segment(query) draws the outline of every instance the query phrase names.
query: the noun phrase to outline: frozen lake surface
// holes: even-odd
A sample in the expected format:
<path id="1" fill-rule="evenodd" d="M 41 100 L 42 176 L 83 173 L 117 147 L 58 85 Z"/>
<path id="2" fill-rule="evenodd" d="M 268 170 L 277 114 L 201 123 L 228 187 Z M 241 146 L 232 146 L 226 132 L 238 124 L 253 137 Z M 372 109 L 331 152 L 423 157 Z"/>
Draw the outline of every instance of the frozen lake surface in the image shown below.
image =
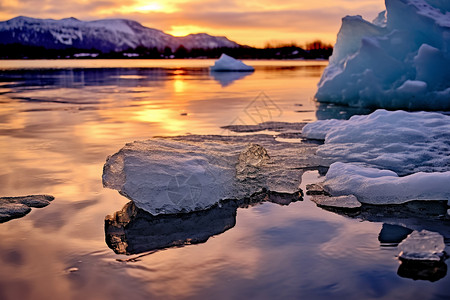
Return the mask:
<path id="1" fill-rule="evenodd" d="M 269 126 L 262 132 L 236 132 L 220 128 L 225 126 L 250 129 L 262 122 L 309 122 L 326 118 L 347 118 L 354 114 L 368 111 L 318 104 L 312 99 L 326 61 L 243 61 L 256 68 L 254 73 L 210 74 L 211 60 L 66 60 L 61 61 L 0 61 L 0 197 L 46 194 L 56 197 L 46 208 L 34 208 L 26 216 L 0 224 L 0 299 L 306 299 L 449 299 L 450 282 L 445 261 L 422 268 L 399 262 L 397 245 L 414 230 L 429 230 L 443 235 L 447 250 L 450 242 L 450 223 L 446 216 L 445 204 L 412 203 L 399 207 L 366 206 L 359 212 L 318 208 L 307 195 L 260 194 L 251 199 L 223 203 L 221 207 L 182 216 L 167 215 L 157 218 L 137 209 L 115 190 L 102 188 L 103 166 L 107 157 L 116 153 L 127 143 L 159 136 L 222 134 L 231 137 L 252 134 L 277 134 L 280 141 L 298 144 L 300 154 L 312 144 L 303 144 L 295 130 L 279 133 Z M 318 181 L 319 171 L 304 167 L 301 188 L 306 193 L 306 184 Z"/>

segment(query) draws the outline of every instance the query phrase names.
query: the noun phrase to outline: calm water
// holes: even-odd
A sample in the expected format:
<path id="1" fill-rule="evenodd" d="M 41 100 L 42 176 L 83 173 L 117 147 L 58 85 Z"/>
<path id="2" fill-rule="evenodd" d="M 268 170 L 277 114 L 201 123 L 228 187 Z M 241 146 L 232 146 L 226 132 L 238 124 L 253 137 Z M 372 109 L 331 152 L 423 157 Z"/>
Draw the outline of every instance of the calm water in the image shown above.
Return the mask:
<path id="1" fill-rule="evenodd" d="M 319 106 L 312 100 L 317 83 L 327 62 L 289 61 L 249 61 L 257 70 L 251 74 L 224 74 L 218 77 L 209 73 L 210 60 L 113 60 L 78 60 L 74 61 L 0 61 L 0 196 L 15 196 L 46 193 L 56 198 L 47 208 L 35 209 L 23 218 L 0 224 L 0 299 L 309 299 L 446 299 L 450 299 L 450 282 L 445 263 L 423 275 L 400 268 L 396 246 L 387 246 L 379 240 L 380 231 L 395 236 L 398 232 L 382 222 L 391 223 L 414 229 L 423 228 L 441 232 L 449 242 L 450 225 L 445 221 L 426 222 L 413 214 L 401 220 L 382 211 L 369 215 L 345 216 L 317 208 L 306 195 L 303 200 L 284 205 L 267 202 L 232 212 L 215 225 L 215 216 L 193 216 L 193 223 L 201 224 L 209 217 L 212 221 L 203 227 L 223 228 L 226 232 L 209 237 L 208 242 L 130 255 L 115 254 L 105 243 L 104 217 L 122 209 L 129 201 L 115 191 L 102 188 L 102 168 L 107 156 L 116 153 L 125 143 L 161 135 L 200 134 L 220 134 L 224 132 L 220 127 L 231 124 L 253 124 L 269 120 L 298 122 L 330 117 L 346 117 L 355 112 L 333 107 Z M 318 172 L 305 172 L 302 185 L 317 180 Z M 142 238 L 139 231 L 134 231 L 134 239 Z M 176 221 L 167 220 L 168 228 Z M 254 109 L 263 107 L 262 111 L 255 113 Z"/>

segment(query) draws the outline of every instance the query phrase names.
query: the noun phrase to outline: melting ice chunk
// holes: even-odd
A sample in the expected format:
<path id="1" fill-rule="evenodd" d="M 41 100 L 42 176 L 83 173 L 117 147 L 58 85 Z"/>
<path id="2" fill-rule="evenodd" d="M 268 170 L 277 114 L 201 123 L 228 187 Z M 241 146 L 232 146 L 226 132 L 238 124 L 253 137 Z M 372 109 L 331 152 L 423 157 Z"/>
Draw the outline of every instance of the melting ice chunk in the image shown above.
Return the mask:
<path id="1" fill-rule="evenodd" d="M 370 204 L 399 204 L 415 200 L 450 200 L 450 189 L 448 185 L 450 181 L 450 171 L 446 172 L 439 172 L 427 173 L 421 172 L 402 177 L 391 171 L 365 167 L 354 164 L 337 162 L 331 165 L 324 182 L 324 187 L 327 192 L 334 196 L 355 195 L 360 202 Z"/>
<path id="2" fill-rule="evenodd" d="M 319 147 L 317 154 L 327 160 L 345 162 L 355 162 L 364 163 L 370 166 L 392 170 L 401 175 L 410 174 L 414 172 L 450 171 L 450 117 L 439 113 L 423 112 L 388 111 L 380 109 L 369 115 L 354 116 L 347 120 L 327 120 L 317 121 L 306 125 L 303 129 L 303 134 L 306 138 L 319 139 L 325 139 L 325 144 Z"/>
<path id="3" fill-rule="evenodd" d="M 307 124 L 303 129 L 303 135 L 308 138 L 325 138 L 325 143 L 319 147 L 317 153 L 323 160 L 323 164 L 331 164 L 324 183 L 325 190 L 333 196 L 355 195 L 360 202 L 372 204 L 398 204 L 413 200 L 450 200 L 450 189 L 448 185 L 450 181 L 450 117 L 439 113 L 394 111 L 378 110 L 371 114 L 363 116 L 354 116 L 347 120 L 325 120 Z"/>
<path id="4" fill-rule="evenodd" d="M 245 64 L 241 61 L 229 56 L 225 54 L 222 54 L 220 58 L 215 62 L 214 66 L 210 66 L 210 70 L 216 72 L 232 71 L 247 72 L 253 72 L 254 68 Z"/>
<path id="5" fill-rule="evenodd" d="M 157 138 L 128 144 L 117 153 L 108 158 L 103 171 L 103 183 L 105 187 L 116 189 L 134 202 L 136 206 L 154 215 L 181 213 L 208 209 L 223 199 L 240 199 L 251 195 L 264 189 L 281 193 L 298 193 L 302 173 L 301 168 L 315 162 L 311 158 L 316 148 L 308 145 L 302 150 L 297 143 L 278 143 L 272 135 L 248 135 L 240 137 L 210 136 L 191 136 L 168 138 Z M 303 156 L 297 156 L 300 151 Z"/>
<path id="6" fill-rule="evenodd" d="M 414 231 L 403 241 L 397 246 L 401 251 L 398 258 L 406 260 L 434 261 L 438 261 L 442 259 L 444 255 L 444 251 L 445 247 L 443 236 L 435 232 L 431 232 L 426 230 L 420 231 Z"/>

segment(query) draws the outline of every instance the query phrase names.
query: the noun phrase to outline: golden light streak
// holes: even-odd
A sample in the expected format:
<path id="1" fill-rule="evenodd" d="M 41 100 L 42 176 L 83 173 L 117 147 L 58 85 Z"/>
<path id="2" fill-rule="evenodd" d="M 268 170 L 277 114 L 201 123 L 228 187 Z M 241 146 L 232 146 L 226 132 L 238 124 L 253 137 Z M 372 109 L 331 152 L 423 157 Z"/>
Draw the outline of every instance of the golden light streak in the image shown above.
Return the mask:
<path id="1" fill-rule="evenodd" d="M 163 13 L 173 13 L 178 10 L 176 6 L 169 2 L 157 1 L 151 2 L 139 0 L 135 2 L 130 5 L 123 5 L 116 7 L 112 7 L 107 9 L 103 9 L 97 12 L 98 14 L 107 15 L 115 14 L 117 13 L 124 14 L 137 13 L 135 12 L 142 13 L 158 12 Z"/>
<path id="2" fill-rule="evenodd" d="M 159 123 L 161 127 L 169 131 L 174 132 L 178 132 L 184 130 L 182 129 L 187 127 L 184 121 L 179 119 L 180 116 L 175 111 L 167 109 L 144 109 L 135 113 L 134 119 L 141 122 L 155 123 Z"/>
<path id="3" fill-rule="evenodd" d="M 169 31 L 166 32 L 174 36 L 185 36 L 194 33 L 200 33 L 209 32 L 207 28 L 194 25 L 183 25 L 179 26 L 171 26 L 171 30 Z"/>

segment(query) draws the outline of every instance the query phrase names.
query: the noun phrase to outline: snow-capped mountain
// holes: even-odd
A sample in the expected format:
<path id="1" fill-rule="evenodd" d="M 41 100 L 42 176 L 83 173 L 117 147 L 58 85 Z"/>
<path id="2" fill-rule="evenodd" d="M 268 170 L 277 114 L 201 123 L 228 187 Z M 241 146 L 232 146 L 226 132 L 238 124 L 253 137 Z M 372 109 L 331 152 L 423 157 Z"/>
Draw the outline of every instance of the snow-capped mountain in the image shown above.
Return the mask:
<path id="1" fill-rule="evenodd" d="M 203 33 L 190 35 L 183 37 L 175 37 L 159 30 L 145 27 L 135 21 L 123 19 L 107 19 L 92 21 L 83 21 L 73 18 L 68 18 L 59 20 L 47 19 L 38 19 L 20 16 L 0 23 L 0 44 L 7 44 L 18 43 L 31 46 L 42 46 L 49 49 L 77 48 L 82 49 L 96 49 L 103 52 L 120 51 L 141 46 L 148 48 L 156 47 L 161 50 L 168 46 L 174 50 L 181 45 L 188 49 L 197 48 L 208 49 L 222 47 L 238 47 L 238 44 L 224 37 L 213 36 Z"/>

